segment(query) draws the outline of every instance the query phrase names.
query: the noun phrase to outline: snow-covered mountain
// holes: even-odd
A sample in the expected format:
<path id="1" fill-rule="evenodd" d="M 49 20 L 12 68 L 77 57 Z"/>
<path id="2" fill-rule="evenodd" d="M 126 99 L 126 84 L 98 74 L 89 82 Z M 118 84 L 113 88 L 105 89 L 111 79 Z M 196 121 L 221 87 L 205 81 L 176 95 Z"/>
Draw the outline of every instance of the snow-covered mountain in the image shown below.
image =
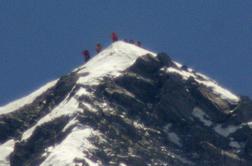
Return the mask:
<path id="1" fill-rule="evenodd" d="M 205 166 L 219 165 L 240 166 L 249 166 L 252 158 L 252 107 L 252 101 L 246 97 L 240 97 L 223 88 L 206 76 L 176 62 L 171 60 L 165 53 L 155 53 L 125 42 L 117 41 L 97 55 L 87 63 L 77 68 L 69 74 L 47 84 L 28 96 L 10 103 L 0 108 L 0 166 L 78 166 L 97 166 L 101 165 L 132 166 L 148 165 Z"/>

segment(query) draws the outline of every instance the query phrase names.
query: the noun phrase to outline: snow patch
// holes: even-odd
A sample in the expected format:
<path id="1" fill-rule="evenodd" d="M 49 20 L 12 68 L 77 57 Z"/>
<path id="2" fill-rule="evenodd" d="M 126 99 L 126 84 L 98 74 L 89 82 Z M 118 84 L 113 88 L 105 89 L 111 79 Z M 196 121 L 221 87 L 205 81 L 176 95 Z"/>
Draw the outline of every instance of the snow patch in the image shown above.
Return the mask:
<path id="1" fill-rule="evenodd" d="M 153 132 L 158 134 L 162 133 L 160 131 L 153 128 L 149 128 L 147 127 L 142 123 L 140 123 L 136 121 L 134 121 L 133 124 L 134 127 L 140 130 Z"/>
<path id="2" fill-rule="evenodd" d="M 93 112 L 97 112 L 97 109 L 93 108 L 93 106 L 91 104 L 87 103 L 82 103 L 83 105 L 87 107 L 89 111 Z"/>
<path id="3" fill-rule="evenodd" d="M 144 124 L 136 122 L 135 120 L 133 123 L 134 128 L 146 130 L 148 130 L 144 125 Z"/>
<path id="4" fill-rule="evenodd" d="M 170 67 L 165 70 L 169 73 L 174 73 L 178 74 L 185 80 L 189 79 L 191 77 L 195 79 L 199 84 L 203 84 L 203 85 L 212 89 L 215 94 L 219 96 L 223 99 L 235 104 L 239 102 L 239 97 L 235 95 L 231 92 L 218 85 L 215 81 L 210 79 L 206 76 L 200 73 L 195 73 L 191 70 L 192 71 L 186 71 L 181 69 L 173 68 L 175 67 Z"/>
<path id="5" fill-rule="evenodd" d="M 69 135 L 59 144 L 54 147 L 50 148 L 48 152 L 46 152 L 50 154 L 48 156 L 41 165 L 42 166 L 60 165 L 61 166 L 71 166 L 76 164 L 73 162 L 79 159 L 84 159 L 88 164 L 92 166 L 96 166 L 101 165 L 97 163 L 99 162 L 95 162 L 89 159 L 85 152 L 88 153 L 93 153 L 91 152 L 98 148 L 94 146 L 89 140 L 90 137 L 91 139 L 94 135 L 95 136 L 101 137 L 101 135 L 98 131 L 92 130 L 94 129 L 87 127 L 84 126 L 80 127 L 75 127 Z"/>
<path id="6" fill-rule="evenodd" d="M 123 71 L 129 67 L 135 62 L 138 57 L 148 54 L 152 54 L 153 56 L 157 55 L 154 53 L 146 50 L 136 46 L 132 44 L 126 43 L 122 41 L 119 41 L 114 43 L 109 47 L 101 52 L 92 59 L 87 63 L 77 69 L 80 79 L 77 82 L 77 84 L 81 84 L 96 85 L 106 76 L 116 77 L 120 75 L 121 73 L 119 72 Z"/>
<path id="7" fill-rule="evenodd" d="M 78 97 L 80 97 L 84 95 L 89 96 L 93 96 L 93 94 L 85 89 L 86 88 L 80 88 L 76 94 L 74 94 Z"/>
<path id="8" fill-rule="evenodd" d="M 230 141 L 229 146 L 234 147 L 232 148 L 240 149 L 241 148 L 240 144 L 236 141 Z"/>
<path id="9" fill-rule="evenodd" d="M 71 127 L 75 125 L 79 122 L 76 118 L 74 118 L 69 122 L 67 124 L 67 126 L 66 124 L 62 131 L 63 132 L 64 132 L 68 129 L 70 128 L 68 127 Z"/>
<path id="10" fill-rule="evenodd" d="M 168 132 L 168 137 L 170 141 L 177 145 L 181 147 L 182 145 L 180 141 L 180 139 L 176 133 L 172 132 L 170 132 L 169 134 Z"/>
<path id="11" fill-rule="evenodd" d="M 169 67 L 169 69 L 168 67 L 166 71 L 170 73 L 176 73 L 182 76 L 183 79 L 186 80 L 190 78 L 191 77 L 195 77 L 195 75 L 194 74 L 187 71 L 175 68 L 171 67 Z"/>
<path id="12" fill-rule="evenodd" d="M 179 68 L 181 68 L 183 65 L 175 61 L 172 62 Z"/>
<path id="13" fill-rule="evenodd" d="M 252 121 L 247 123 L 248 127 L 252 129 Z"/>
<path id="14" fill-rule="evenodd" d="M 11 113 L 12 112 L 26 105 L 30 104 L 39 96 L 49 89 L 56 85 L 56 84 L 58 80 L 53 80 L 55 81 L 52 81 L 43 86 L 34 92 L 30 94 L 29 95 L 14 101 L 15 102 L 12 102 L 4 106 L 0 107 L 0 115 L 5 114 Z"/>
<path id="15" fill-rule="evenodd" d="M 176 159 L 183 163 L 184 164 L 189 165 L 193 165 L 195 164 L 191 161 L 183 157 L 169 151 L 165 150 L 162 151 L 166 152 L 167 155 L 174 159 Z"/>
<path id="16" fill-rule="evenodd" d="M 205 118 L 208 118 L 208 115 L 204 112 L 203 111 L 203 110 L 197 107 L 196 106 L 193 110 L 192 115 L 197 118 L 206 126 L 210 127 L 212 125 L 212 121 L 211 121 Z"/>
<path id="17" fill-rule="evenodd" d="M 237 131 L 240 127 L 240 125 L 236 126 L 232 125 L 228 126 L 225 128 L 221 127 L 223 126 L 219 124 L 220 125 L 218 125 L 215 127 L 214 128 L 215 132 L 225 137 L 227 137 L 231 134 Z"/>
<path id="18" fill-rule="evenodd" d="M 171 123 L 167 124 L 164 128 L 164 131 L 167 135 L 169 140 L 173 143 L 179 146 L 180 147 L 182 147 L 181 140 L 178 135 L 174 132 L 171 132 L 170 129 L 172 126 L 172 124 Z"/>
<path id="19" fill-rule="evenodd" d="M 184 164 L 189 165 L 195 165 L 193 162 L 185 158 L 178 155 L 175 155 L 175 158 L 179 160 Z"/>
<path id="20" fill-rule="evenodd" d="M 3 166 L 10 165 L 9 156 L 13 151 L 14 149 L 15 141 L 12 139 L 11 139 L 0 145 L 0 166 Z"/>
<path id="21" fill-rule="evenodd" d="M 37 122 L 33 127 L 24 132 L 22 136 L 22 140 L 25 140 L 29 138 L 33 133 L 36 128 L 37 127 L 43 124 L 51 121 L 55 119 L 65 115 L 66 116 L 72 116 L 72 115 L 83 111 L 82 109 L 78 108 L 79 104 L 79 102 L 73 97 L 69 100 L 67 100 L 68 96 L 60 103 L 60 104 L 44 117 Z"/>

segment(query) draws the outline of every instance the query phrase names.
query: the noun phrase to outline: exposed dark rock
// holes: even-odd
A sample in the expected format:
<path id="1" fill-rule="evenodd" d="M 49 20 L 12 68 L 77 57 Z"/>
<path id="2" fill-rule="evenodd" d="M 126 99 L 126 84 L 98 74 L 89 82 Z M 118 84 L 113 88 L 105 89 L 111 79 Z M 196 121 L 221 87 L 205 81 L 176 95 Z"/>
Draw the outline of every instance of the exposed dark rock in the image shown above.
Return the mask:
<path id="1" fill-rule="evenodd" d="M 68 121 L 70 119 L 67 117 L 61 117 L 53 121 L 42 125 L 36 128 L 36 129 L 33 134 L 27 141 L 23 141 L 18 143 L 16 143 L 14 152 L 12 153 L 11 158 L 11 165 L 16 166 L 24 165 L 27 166 L 34 165 L 38 165 L 42 160 L 43 162 L 43 157 L 41 157 L 47 147 L 52 146 L 61 141 L 65 137 L 67 132 L 62 132 L 62 130 Z"/>
<path id="2" fill-rule="evenodd" d="M 200 84 L 192 77 L 186 80 L 177 74 L 166 72 L 165 68 L 172 67 L 179 69 L 166 54 L 162 53 L 155 57 L 150 54 L 140 57 L 133 65 L 123 72 L 121 76 L 116 78 L 105 77 L 99 86 L 79 85 L 75 84 L 78 77 L 76 73 L 61 78 L 55 87 L 50 89 L 32 103 L 10 114 L 0 116 L 0 139 L 1 143 L 12 137 L 17 138 L 21 136 L 22 132 L 34 125 L 37 121 L 48 113 L 64 99 L 69 94 L 68 99 L 75 97 L 79 103 L 79 108 L 84 111 L 73 116 L 79 121 L 78 125 L 89 127 L 103 134 L 104 142 L 95 134 L 88 140 L 98 148 L 87 154 L 86 157 L 95 162 L 99 161 L 104 165 L 118 165 L 122 162 L 128 165 L 165 165 L 188 166 L 193 165 L 198 166 L 220 166 L 224 165 L 237 166 L 249 166 L 252 159 L 252 131 L 247 123 L 252 120 L 252 101 L 248 98 L 242 97 L 240 102 L 235 104 L 223 99 L 206 86 Z M 37 166 L 45 159 L 42 155 L 48 147 L 60 142 L 72 131 L 71 127 L 63 133 L 62 130 L 72 117 L 65 116 L 54 120 L 38 127 L 27 141 L 16 143 L 14 151 L 11 156 L 11 165 Z M 80 88 L 84 88 L 93 95 L 82 94 L 76 98 L 75 94 Z M 73 162 L 84 165 L 89 165 L 84 158 L 75 158 Z M 195 115 L 196 107 L 200 112 Z M 185 66 L 180 70 L 188 70 Z M 100 104 L 105 102 L 106 108 Z"/>
<path id="3" fill-rule="evenodd" d="M 241 101 L 234 111 L 236 116 L 237 116 L 237 120 L 238 119 L 242 122 L 248 122 L 252 121 L 252 101 L 247 97 L 241 97 Z"/>
<path id="4" fill-rule="evenodd" d="M 9 138 L 13 137 L 15 138 L 19 138 L 20 134 L 25 130 L 29 128 L 34 124 L 41 118 L 51 111 L 51 110 L 63 100 L 73 87 L 75 84 L 77 78 L 75 74 L 74 73 L 70 74 L 71 75 L 61 77 L 61 78 L 53 88 L 49 89 L 44 93 L 40 96 L 37 97 L 32 103 L 21 108 L 9 114 L 4 115 L 0 115 L 0 143 L 6 142 L 5 141 Z"/>

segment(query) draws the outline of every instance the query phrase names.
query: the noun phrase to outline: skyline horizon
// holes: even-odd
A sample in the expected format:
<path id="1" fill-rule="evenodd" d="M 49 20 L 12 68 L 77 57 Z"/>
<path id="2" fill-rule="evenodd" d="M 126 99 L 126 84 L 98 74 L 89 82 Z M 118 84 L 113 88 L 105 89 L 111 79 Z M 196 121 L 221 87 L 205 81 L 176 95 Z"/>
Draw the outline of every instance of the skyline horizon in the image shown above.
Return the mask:
<path id="1" fill-rule="evenodd" d="M 16 102 L 15 101 L 27 96 L 33 93 L 39 89 L 43 87 L 50 82 L 54 81 L 58 79 L 60 79 L 60 77 L 64 76 L 68 73 L 64 74 L 56 78 L 53 78 L 53 79 L 46 82 L 41 85 L 40 85 L 36 88 L 29 91 L 31 92 L 29 92 L 23 96 L 17 98 L 12 100 L 13 101 L 9 101 L 9 102 L 2 105 L 0 103 L 0 107 L 4 106 L 12 102 Z M 242 95 L 237 94 L 231 90 L 220 84 L 219 84 L 218 80 L 213 79 L 206 74 L 194 69 L 195 68 L 193 68 L 189 66 L 185 66 L 192 69 L 196 72 L 204 75 L 205 75 L 211 79 L 215 81 L 216 81 L 217 85 L 218 85 L 229 91 L 235 95 L 239 96 L 239 97 L 244 95 Z M 71 71 L 67 72 L 70 73 L 81 66 L 85 65 L 85 64 L 84 60 L 83 63 L 78 66 L 74 67 Z M 110 43 L 104 47 L 102 51 L 106 49 L 107 49 L 112 46 L 113 42 L 111 40 L 111 43 Z M 181 64 L 183 63 L 177 61 L 171 57 L 169 58 L 172 58 L 172 62 L 173 61 L 180 64 L 180 65 L 184 66 L 184 64 Z M 94 53 L 90 60 L 93 60 L 91 59 L 99 54 L 100 53 L 96 53 L 95 55 Z M 121 41 L 126 43 L 128 43 L 123 40 L 125 39 L 120 39 L 120 37 L 118 41 Z M 146 50 L 151 51 L 153 50 L 151 50 L 143 47 L 139 47 L 144 49 Z M 162 52 L 154 52 L 157 53 L 157 54 Z M 134 43 L 130 43 L 128 44 L 132 44 Z M 168 53 L 164 52 L 162 53 L 166 53 L 166 54 Z M 92 51 L 95 52 L 95 50 Z M 248 97 L 252 98 L 249 96 L 248 96 Z"/>
<path id="2" fill-rule="evenodd" d="M 63 0 L 58 2 L 49 0 L 39 1 L 28 0 L 24 1 L 0 1 L 0 73 L 1 77 L 0 88 L 0 106 L 4 105 L 28 94 L 49 81 L 57 78 L 69 72 L 83 62 L 81 51 L 88 48 L 94 55 L 96 42 L 100 42 L 105 46 L 109 45 L 111 32 L 116 31 L 121 39 L 127 38 L 141 41 L 144 47 L 156 52 L 165 52 L 173 59 L 202 73 L 217 81 L 222 86 L 237 94 L 252 97 L 252 69 L 252 16 L 251 12 L 252 1 L 246 0 L 239 2 L 232 0 L 227 2 L 215 0 L 211 1 L 198 1 L 190 2 L 186 0 L 172 1 L 161 0 L 160 3 L 149 1 L 140 0 L 136 2 L 128 1 L 119 2 L 114 0 L 108 2 L 100 1 L 85 1 L 79 0 L 71 1 Z"/>

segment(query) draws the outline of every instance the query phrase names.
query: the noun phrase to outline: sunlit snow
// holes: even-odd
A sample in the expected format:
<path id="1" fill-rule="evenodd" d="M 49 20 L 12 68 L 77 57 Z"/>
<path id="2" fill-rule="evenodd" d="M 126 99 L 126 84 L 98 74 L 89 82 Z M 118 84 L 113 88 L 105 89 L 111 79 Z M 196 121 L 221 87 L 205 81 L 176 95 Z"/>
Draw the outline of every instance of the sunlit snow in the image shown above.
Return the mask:
<path id="1" fill-rule="evenodd" d="M 69 100 L 68 101 L 66 96 L 66 99 L 61 102 L 60 104 L 44 117 L 37 122 L 33 127 L 24 132 L 23 137 L 22 135 L 22 140 L 28 139 L 32 134 L 33 132 L 36 128 L 37 127 L 47 122 L 51 121 L 64 115 L 70 116 L 78 112 L 82 112 L 82 109 L 78 108 L 78 106 L 79 102 L 73 97 Z"/>
<path id="2" fill-rule="evenodd" d="M 64 166 L 75 166 L 75 164 L 74 160 L 83 159 L 91 166 L 96 166 L 101 165 L 97 163 L 99 162 L 94 162 L 89 159 L 84 152 L 91 152 L 97 148 L 88 140 L 93 136 L 97 136 L 101 137 L 101 135 L 98 131 L 92 130 L 94 129 L 87 127 L 83 126 L 81 127 L 75 127 L 69 135 L 59 144 L 54 146 L 55 147 L 50 147 L 46 153 L 48 153 L 48 155 L 45 160 L 41 165 L 42 166 L 48 166 L 55 165 L 57 162 L 57 165 Z"/>
<path id="3" fill-rule="evenodd" d="M 194 78 L 197 82 L 206 86 L 207 87 L 211 88 L 215 94 L 220 96 L 222 99 L 230 101 L 231 103 L 235 103 L 239 102 L 240 98 L 228 90 L 226 89 L 225 89 L 219 85 L 213 80 L 212 80 L 206 76 L 200 73 L 195 73 L 191 71 L 182 70 L 181 68 L 168 67 L 166 71 L 170 73 L 174 73 L 179 74 L 182 78 L 186 80 L 190 78 L 190 77 Z"/>
<path id="4" fill-rule="evenodd" d="M 99 84 L 99 80 L 101 80 L 105 76 L 110 76 L 114 77 L 119 76 L 121 71 L 123 71 L 134 63 L 137 58 L 141 56 L 145 55 L 149 53 L 155 56 L 156 54 L 134 45 L 120 41 L 114 43 L 109 47 L 97 55 L 86 64 L 85 64 L 77 69 L 80 77 L 77 83 L 80 84 L 84 84 L 95 85 Z"/>
<path id="5" fill-rule="evenodd" d="M 47 90 L 54 86 L 57 82 L 59 80 L 55 80 L 53 81 L 52 81 L 43 86 L 34 92 L 29 95 L 14 101 L 15 102 L 12 102 L 4 106 L 0 107 L 0 115 L 2 114 L 6 114 L 16 110 L 19 108 L 23 107 L 24 105 L 31 104 L 36 98 L 37 97 L 42 94 Z"/>
<path id="6" fill-rule="evenodd" d="M 24 141 L 30 138 L 37 127 L 42 125 L 55 119 L 64 116 L 68 116 L 72 118 L 64 128 L 63 132 L 72 127 L 74 127 L 64 140 L 60 143 L 50 147 L 48 147 L 43 155 L 46 158 L 41 165 L 44 166 L 56 165 L 65 166 L 74 166 L 79 164 L 73 162 L 77 159 L 84 159 L 86 163 L 92 166 L 101 165 L 98 161 L 92 161 L 87 155 L 97 148 L 88 139 L 94 136 L 99 137 L 102 141 L 102 134 L 95 130 L 86 126 L 77 126 L 78 120 L 74 118 L 77 113 L 85 113 L 85 109 L 79 108 L 80 102 L 83 106 L 87 107 L 89 111 L 96 111 L 91 104 L 79 101 L 79 98 L 84 95 L 86 96 L 93 97 L 93 93 L 84 88 L 83 86 L 70 96 L 70 94 L 46 115 L 40 119 L 30 128 L 23 133 L 21 140 Z M 93 58 L 87 63 L 75 69 L 79 78 L 77 81 L 77 85 L 99 85 L 102 80 L 107 76 L 112 77 L 120 76 L 122 72 L 133 64 L 137 58 L 147 54 L 151 54 L 156 57 L 156 54 L 144 49 L 122 41 L 119 41 L 114 43 Z M 231 102 L 238 102 L 240 98 L 220 86 L 214 81 L 202 74 L 194 72 L 192 69 L 188 69 L 188 71 L 181 69 L 182 65 L 177 62 L 173 62 L 178 66 L 166 68 L 166 71 L 170 73 L 176 73 L 186 80 L 192 77 L 199 83 L 211 88 L 215 94 L 217 94 L 222 98 L 230 101 Z M 27 96 L 8 104 L 4 107 L 0 107 L 0 115 L 9 113 L 28 104 L 30 104 L 40 95 L 47 90 L 53 87 L 57 83 L 57 79 L 47 84 L 33 93 Z M 13 150 L 15 141 L 11 139 L 0 146 L 0 165 L 4 164 L 8 166 L 9 162 L 7 158 Z M 164 128 L 167 138 L 173 143 L 181 147 L 183 146 L 181 139 L 174 131 L 171 131 L 172 124 L 168 124 Z M 199 108 L 195 108 L 192 113 L 193 116 L 201 121 L 204 125 L 209 126 L 213 125 L 206 114 Z M 217 133 L 226 137 L 240 128 L 238 126 L 234 126 L 222 127 L 221 125 L 217 125 L 214 129 Z M 136 121 L 132 123 L 134 127 L 140 130 L 156 132 L 155 130 L 147 127 L 143 124 Z M 107 103 L 102 103 L 101 101 L 100 105 L 104 107 L 104 111 L 111 111 Z M 238 143 L 234 142 L 230 142 L 230 146 L 238 147 Z M 179 158 L 186 163 L 191 163 L 185 159 Z M 133 95 L 125 92 L 125 94 L 134 97 Z M 123 162 L 119 165 L 125 165 Z M 121 116 L 124 117 L 123 113 Z"/>
<path id="7" fill-rule="evenodd" d="M 7 141 L 3 144 L 0 144 L 0 166 L 8 165 L 10 164 L 9 161 L 9 156 L 12 152 L 14 148 L 15 141 L 12 139 Z"/>

